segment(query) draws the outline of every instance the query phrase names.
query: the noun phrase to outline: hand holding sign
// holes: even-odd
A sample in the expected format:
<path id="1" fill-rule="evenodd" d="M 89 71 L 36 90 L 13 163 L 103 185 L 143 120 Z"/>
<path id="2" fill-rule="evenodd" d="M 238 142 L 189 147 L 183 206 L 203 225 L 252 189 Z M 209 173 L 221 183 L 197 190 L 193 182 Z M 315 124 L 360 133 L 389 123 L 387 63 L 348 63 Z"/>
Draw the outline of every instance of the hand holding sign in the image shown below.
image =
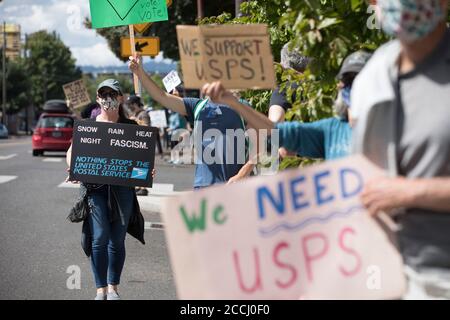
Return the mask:
<path id="1" fill-rule="evenodd" d="M 140 58 L 139 60 L 139 55 L 136 54 L 136 57 L 130 56 L 129 59 L 129 68 L 133 73 L 137 75 L 142 72 L 144 72 L 141 62 Z"/>

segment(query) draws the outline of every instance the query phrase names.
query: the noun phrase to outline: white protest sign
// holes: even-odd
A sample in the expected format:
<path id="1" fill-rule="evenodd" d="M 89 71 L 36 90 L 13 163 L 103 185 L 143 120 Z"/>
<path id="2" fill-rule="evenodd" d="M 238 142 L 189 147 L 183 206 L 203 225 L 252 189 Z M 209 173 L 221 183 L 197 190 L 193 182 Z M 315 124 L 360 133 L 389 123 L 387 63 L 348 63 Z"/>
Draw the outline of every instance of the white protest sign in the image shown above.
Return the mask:
<path id="1" fill-rule="evenodd" d="M 177 71 L 173 70 L 165 77 L 162 80 L 165 87 L 166 91 L 170 93 L 171 91 L 181 84 L 181 79 L 180 79 L 178 74 Z"/>
<path id="2" fill-rule="evenodd" d="M 166 115 L 164 110 L 153 110 L 155 111 L 150 111 L 149 113 L 151 124 L 151 126 L 159 128 L 164 128 L 168 126 L 167 124 L 167 120 Z"/>
<path id="3" fill-rule="evenodd" d="M 175 276 L 178 298 L 183 299 L 389 299 L 400 298 L 406 289 L 401 257 L 382 229 L 360 204 L 359 195 L 366 180 L 384 174 L 363 157 L 355 156 L 306 168 L 285 171 L 276 175 L 252 178 L 230 185 L 215 186 L 199 191 L 187 193 L 167 200 L 163 207 L 163 217 L 173 271 Z"/>
<path id="4" fill-rule="evenodd" d="M 63 90 L 67 99 L 69 100 L 72 108 L 76 109 L 92 102 L 90 98 L 86 87 L 83 80 L 81 79 L 76 81 L 63 85 Z"/>

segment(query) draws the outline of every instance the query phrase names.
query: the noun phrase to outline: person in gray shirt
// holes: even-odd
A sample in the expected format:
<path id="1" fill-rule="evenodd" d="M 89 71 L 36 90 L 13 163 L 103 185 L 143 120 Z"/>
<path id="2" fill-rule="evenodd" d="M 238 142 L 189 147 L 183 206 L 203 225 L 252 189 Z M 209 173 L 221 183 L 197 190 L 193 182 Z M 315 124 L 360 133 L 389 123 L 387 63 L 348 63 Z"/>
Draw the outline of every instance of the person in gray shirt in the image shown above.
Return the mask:
<path id="1" fill-rule="evenodd" d="M 398 245 L 404 259 L 409 286 L 404 298 L 422 299 L 437 298 L 450 298 L 450 31 L 446 25 L 449 0 L 377 0 L 382 28 L 397 39 L 380 48 L 355 80 L 352 93 L 352 116 L 355 121 L 354 138 L 354 151 L 365 155 L 376 164 L 388 171 L 389 177 L 368 181 L 362 194 L 362 201 L 372 215 L 381 212 L 396 213 L 395 219 L 399 227 L 397 234 Z"/>

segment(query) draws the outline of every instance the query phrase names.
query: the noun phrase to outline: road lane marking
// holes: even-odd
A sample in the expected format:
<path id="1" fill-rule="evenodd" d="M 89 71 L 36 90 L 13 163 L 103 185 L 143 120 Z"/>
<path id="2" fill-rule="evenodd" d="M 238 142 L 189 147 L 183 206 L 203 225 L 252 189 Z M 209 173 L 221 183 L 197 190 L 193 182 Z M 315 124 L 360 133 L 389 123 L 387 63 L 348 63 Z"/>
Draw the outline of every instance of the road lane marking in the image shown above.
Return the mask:
<path id="1" fill-rule="evenodd" d="M 173 184 L 153 183 L 153 187 L 148 189 L 150 195 L 170 195 L 174 193 L 174 186 Z"/>
<path id="2" fill-rule="evenodd" d="M 76 183 L 66 182 L 65 181 L 61 183 L 57 186 L 60 188 L 79 188 L 80 186 L 80 184 L 78 183 L 74 184 Z"/>
<path id="3" fill-rule="evenodd" d="M 10 154 L 6 156 L 0 156 L 0 160 L 7 160 L 15 157 L 16 156 L 18 155 L 16 154 Z"/>
<path id="4" fill-rule="evenodd" d="M 63 158 L 46 158 L 41 161 L 45 162 L 62 162 Z"/>
<path id="5" fill-rule="evenodd" d="M 0 143 L 0 148 L 3 147 L 17 146 L 20 145 L 30 144 L 30 141 L 25 141 L 23 142 L 4 143 Z"/>
<path id="6" fill-rule="evenodd" d="M 17 176 L 0 176 L 0 184 L 8 182 L 13 180 L 17 178 Z"/>

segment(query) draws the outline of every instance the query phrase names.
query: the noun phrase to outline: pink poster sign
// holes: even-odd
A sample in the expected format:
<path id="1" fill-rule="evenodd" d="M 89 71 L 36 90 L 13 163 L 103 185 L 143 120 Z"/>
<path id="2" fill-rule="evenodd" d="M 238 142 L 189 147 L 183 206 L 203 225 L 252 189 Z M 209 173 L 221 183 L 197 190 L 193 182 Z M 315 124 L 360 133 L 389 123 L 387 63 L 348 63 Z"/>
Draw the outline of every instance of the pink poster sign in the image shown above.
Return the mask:
<path id="1" fill-rule="evenodd" d="M 285 171 L 276 175 L 251 178 L 232 185 L 217 186 L 171 198 L 163 206 L 163 217 L 171 261 L 175 277 L 178 297 L 182 299 L 391 299 L 401 297 L 405 289 L 405 282 L 401 257 L 382 229 L 360 204 L 359 195 L 366 180 L 384 173 L 360 156 L 355 156 L 340 160 L 327 162 L 306 168 Z"/>

